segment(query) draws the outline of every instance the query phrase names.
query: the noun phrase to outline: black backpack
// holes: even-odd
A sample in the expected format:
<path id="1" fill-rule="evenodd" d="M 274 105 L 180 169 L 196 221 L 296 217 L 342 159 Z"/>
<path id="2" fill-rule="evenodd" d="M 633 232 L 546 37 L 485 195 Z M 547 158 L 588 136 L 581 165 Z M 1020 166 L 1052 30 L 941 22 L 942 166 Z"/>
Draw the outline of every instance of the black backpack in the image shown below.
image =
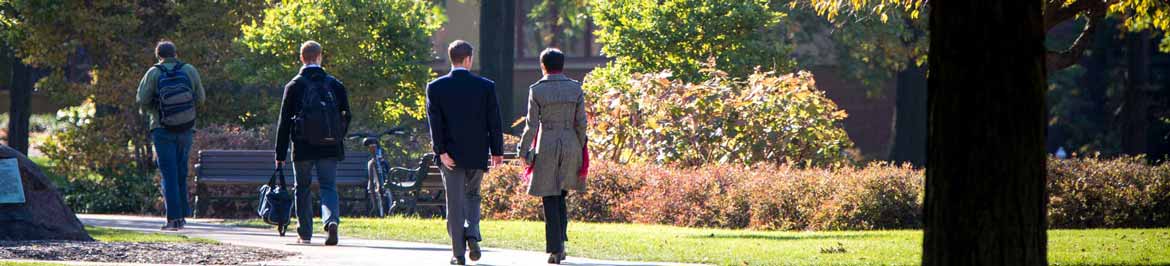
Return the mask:
<path id="1" fill-rule="evenodd" d="M 296 78 L 301 80 L 305 87 L 303 92 L 300 111 L 293 117 L 294 127 L 293 137 L 297 140 L 315 146 L 328 146 L 339 145 L 344 136 L 344 125 L 332 85 L 333 78 L 328 76 L 321 81 L 313 81 L 302 76 Z"/>
<path id="2" fill-rule="evenodd" d="M 259 188 L 259 204 L 257 212 L 265 223 L 276 226 L 280 236 L 284 236 L 288 226 L 291 222 L 291 214 L 293 207 L 293 199 L 292 193 L 288 190 L 282 168 L 278 167 L 273 174 L 267 184 L 264 185 Z M 279 176 L 279 186 L 276 186 L 276 181 Z"/>
<path id="3" fill-rule="evenodd" d="M 168 69 L 161 64 L 153 66 L 162 72 L 157 81 L 156 94 L 155 99 L 159 114 L 158 118 L 161 125 L 168 130 L 174 132 L 182 132 L 191 129 L 194 125 L 196 117 L 195 102 L 195 95 L 193 89 L 192 81 L 182 69 L 185 64 L 180 62 L 175 64 L 172 69 Z"/>

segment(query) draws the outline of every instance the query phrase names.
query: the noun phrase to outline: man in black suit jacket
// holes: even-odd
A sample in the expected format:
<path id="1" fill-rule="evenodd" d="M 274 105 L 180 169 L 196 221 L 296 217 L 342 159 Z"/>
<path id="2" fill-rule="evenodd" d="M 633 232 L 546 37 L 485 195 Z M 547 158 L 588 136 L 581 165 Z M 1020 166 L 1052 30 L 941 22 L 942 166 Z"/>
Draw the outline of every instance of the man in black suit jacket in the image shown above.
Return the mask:
<path id="1" fill-rule="evenodd" d="M 475 75 L 468 70 L 472 65 L 472 45 L 459 39 L 449 45 L 448 52 L 452 66 L 451 72 L 427 84 L 427 110 L 434 153 L 438 155 L 440 167 L 446 192 L 447 210 L 447 228 L 452 241 L 454 257 L 449 262 L 453 265 L 465 265 L 464 250 L 470 248 L 468 256 L 475 262 L 482 256 L 478 243 L 482 238 L 479 228 L 481 195 L 480 188 L 483 175 L 488 168 L 489 156 L 493 166 L 502 163 L 503 146 L 502 125 L 494 82 Z"/>

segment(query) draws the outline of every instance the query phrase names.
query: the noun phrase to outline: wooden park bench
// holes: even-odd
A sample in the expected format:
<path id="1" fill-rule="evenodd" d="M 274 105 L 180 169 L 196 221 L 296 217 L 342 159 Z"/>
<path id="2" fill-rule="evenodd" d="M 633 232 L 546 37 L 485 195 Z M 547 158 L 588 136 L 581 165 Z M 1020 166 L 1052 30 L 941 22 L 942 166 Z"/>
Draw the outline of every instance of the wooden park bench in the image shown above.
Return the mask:
<path id="1" fill-rule="evenodd" d="M 197 217 L 205 216 L 212 201 L 221 200 L 241 200 L 256 201 L 257 197 L 254 193 L 241 196 L 233 196 L 217 195 L 208 187 L 215 185 L 249 185 L 255 187 L 266 184 L 273 173 L 275 152 L 271 150 L 200 150 L 198 154 L 198 161 L 195 167 L 195 183 L 196 187 L 195 208 Z M 344 197 L 343 187 L 360 186 L 360 190 L 365 191 L 368 180 L 366 166 L 368 160 L 367 153 L 363 151 L 351 151 L 346 153 L 346 158 L 338 163 L 336 182 L 342 203 L 367 201 L 368 193 L 362 193 L 361 197 Z M 292 163 L 285 165 L 283 171 L 290 190 L 294 180 Z M 313 181 L 315 188 L 318 182 Z"/>
<path id="2" fill-rule="evenodd" d="M 408 176 L 404 179 L 417 180 L 421 180 L 421 182 L 405 182 L 396 188 L 392 186 L 387 186 L 387 189 L 399 189 L 405 191 L 411 191 L 417 195 L 413 208 L 435 208 L 439 216 L 445 215 L 445 191 L 439 166 L 435 163 L 433 154 L 426 154 L 420 160 L 419 167 L 412 169 L 400 169 L 391 171 L 391 176 L 400 175 Z M 518 160 L 517 153 L 504 153 L 504 163 L 508 164 L 514 163 Z M 421 172 L 423 167 L 426 172 Z"/>

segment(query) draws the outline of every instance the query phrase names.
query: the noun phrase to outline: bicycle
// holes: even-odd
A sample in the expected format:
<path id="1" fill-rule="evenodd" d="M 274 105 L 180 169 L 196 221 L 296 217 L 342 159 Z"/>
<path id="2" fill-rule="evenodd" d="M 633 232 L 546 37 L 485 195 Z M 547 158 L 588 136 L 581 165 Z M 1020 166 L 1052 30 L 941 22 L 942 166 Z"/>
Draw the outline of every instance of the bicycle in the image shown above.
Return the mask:
<path id="1" fill-rule="evenodd" d="M 367 173 L 369 178 L 367 184 L 367 191 L 370 201 L 370 214 L 377 217 L 383 217 L 399 208 L 411 207 L 406 194 L 396 190 L 385 190 L 387 184 L 396 185 L 415 180 L 400 180 L 390 173 L 396 168 L 391 168 L 381 141 L 383 137 L 388 136 L 409 137 L 405 127 L 396 127 L 380 133 L 355 133 L 348 135 L 348 139 L 355 140 L 361 139 L 363 145 L 368 148 L 370 158 L 367 164 Z"/>

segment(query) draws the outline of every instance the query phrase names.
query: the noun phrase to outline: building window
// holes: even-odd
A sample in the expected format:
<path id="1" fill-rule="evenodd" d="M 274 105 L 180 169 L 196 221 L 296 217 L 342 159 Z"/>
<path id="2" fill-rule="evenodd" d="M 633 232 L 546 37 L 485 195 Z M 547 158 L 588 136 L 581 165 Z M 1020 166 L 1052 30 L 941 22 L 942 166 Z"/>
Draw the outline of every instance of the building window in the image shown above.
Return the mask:
<path id="1" fill-rule="evenodd" d="M 553 47 L 561 49 L 567 57 L 584 58 L 600 57 L 600 45 L 597 44 L 593 35 L 594 27 L 591 21 L 587 19 L 582 8 L 566 8 L 552 4 L 541 6 L 544 1 L 558 2 L 554 0 L 518 0 L 517 4 L 516 21 L 516 57 L 522 59 L 537 59 L 541 51 L 547 47 Z M 568 18 L 582 18 L 577 20 Z"/>

